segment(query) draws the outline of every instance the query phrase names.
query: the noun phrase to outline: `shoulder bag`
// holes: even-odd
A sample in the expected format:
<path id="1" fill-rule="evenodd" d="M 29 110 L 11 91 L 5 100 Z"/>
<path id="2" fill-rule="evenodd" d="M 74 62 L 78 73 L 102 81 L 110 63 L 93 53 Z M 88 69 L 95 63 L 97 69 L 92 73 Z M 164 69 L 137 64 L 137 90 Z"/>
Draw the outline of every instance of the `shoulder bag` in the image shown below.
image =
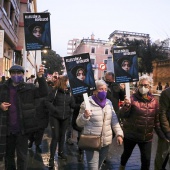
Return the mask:
<path id="1" fill-rule="evenodd" d="M 104 116 L 102 128 L 101 135 L 97 135 L 83 134 L 80 135 L 80 138 L 78 143 L 78 147 L 83 150 L 100 150 L 101 148 L 102 141 L 101 143 L 101 141 L 103 133 L 103 129 L 105 116 L 105 112 L 104 115 Z"/>

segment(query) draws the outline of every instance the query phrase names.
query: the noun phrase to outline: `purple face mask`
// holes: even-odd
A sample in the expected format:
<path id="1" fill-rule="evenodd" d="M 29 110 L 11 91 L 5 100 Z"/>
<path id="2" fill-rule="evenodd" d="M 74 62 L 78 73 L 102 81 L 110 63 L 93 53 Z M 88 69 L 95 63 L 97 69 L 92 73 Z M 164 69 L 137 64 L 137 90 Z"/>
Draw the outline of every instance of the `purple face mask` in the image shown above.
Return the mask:
<path id="1" fill-rule="evenodd" d="M 101 100 L 102 100 L 106 99 L 107 92 L 103 91 L 102 92 L 98 92 L 97 97 Z"/>
<path id="2" fill-rule="evenodd" d="M 23 76 L 21 75 L 13 75 L 15 76 L 11 76 L 11 78 L 14 83 L 18 84 L 24 81 Z"/>

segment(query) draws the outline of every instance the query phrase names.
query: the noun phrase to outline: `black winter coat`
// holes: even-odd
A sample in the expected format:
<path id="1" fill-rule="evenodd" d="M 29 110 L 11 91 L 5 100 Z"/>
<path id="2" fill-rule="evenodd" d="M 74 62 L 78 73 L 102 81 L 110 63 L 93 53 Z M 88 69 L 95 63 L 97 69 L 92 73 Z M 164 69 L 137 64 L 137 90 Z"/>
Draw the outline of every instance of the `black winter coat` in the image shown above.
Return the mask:
<path id="1" fill-rule="evenodd" d="M 47 128 L 49 120 L 49 113 L 48 109 L 45 104 L 45 101 L 48 99 L 45 97 L 41 98 L 36 99 L 36 104 L 37 108 L 36 106 L 37 114 L 38 124 L 36 125 L 38 125 L 40 129 L 44 129 Z"/>
<path id="2" fill-rule="evenodd" d="M 40 128 L 37 125 L 38 120 L 36 114 L 36 108 L 35 99 L 41 97 L 47 96 L 48 94 L 48 89 L 46 81 L 44 77 L 40 77 L 42 78 L 38 78 L 39 88 L 35 87 L 35 85 L 34 84 L 22 83 L 18 85 L 17 96 L 16 101 L 17 99 L 18 107 L 19 121 L 21 132 L 22 134 L 26 134 L 37 130 Z M 0 157 L 3 157 L 4 153 L 5 153 L 6 137 L 9 132 L 8 127 L 9 127 L 8 120 L 8 111 L 4 111 L 0 109 Z M 0 103 L 5 102 L 9 102 L 10 98 L 9 87 L 12 83 L 11 79 L 7 80 L 4 84 L 0 85 Z"/>
<path id="3" fill-rule="evenodd" d="M 109 99 L 112 103 L 114 109 L 117 114 L 119 110 L 119 100 L 124 100 L 125 95 L 125 91 L 120 88 L 120 85 L 114 82 L 112 84 L 111 82 L 111 86 L 110 84 L 107 91 L 107 99 Z"/>
<path id="4" fill-rule="evenodd" d="M 56 90 L 56 89 L 54 90 L 50 93 L 46 102 L 46 105 L 50 112 L 50 116 L 53 117 L 60 119 L 66 119 L 70 117 L 72 112 L 71 113 L 71 109 L 74 109 L 75 105 L 74 97 L 71 95 L 70 90 L 67 90 L 57 89 L 57 93 Z"/>
<path id="5" fill-rule="evenodd" d="M 84 94 L 79 94 L 75 96 L 74 97 L 74 101 L 75 99 L 76 106 L 73 112 L 72 123 L 72 127 L 76 130 L 80 132 L 82 131 L 82 128 L 78 126 L 77 127 L 76 120 L 79 114 L 80 106 L 84 100 L 83 95 Z"/>

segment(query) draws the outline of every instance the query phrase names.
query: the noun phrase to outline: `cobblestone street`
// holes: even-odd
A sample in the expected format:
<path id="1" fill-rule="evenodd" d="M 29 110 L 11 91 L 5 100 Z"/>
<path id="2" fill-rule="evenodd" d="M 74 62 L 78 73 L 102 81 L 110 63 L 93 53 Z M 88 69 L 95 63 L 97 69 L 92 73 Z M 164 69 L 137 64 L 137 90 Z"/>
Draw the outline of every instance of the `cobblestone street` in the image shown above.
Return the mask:
<path id="1" fill-rule="evenodd" d="M 66 153 L 68 156 L 67 161 L 64 161 L 57 158 L 57 152 L 56 150 L 55 162 L 55 166 L 54 170 L 87 170 L 87 164 L 85 154 L 84 157 L 84 161 L 82 162 L 78 162 L 78 156 L 76 138 L 77 140 L 77 135 L 76 131 L 73 131 L 73 137 L 74 145 L 71 145 L 65 144 L 65 149 Z M 40 154 L 36 153 L 35 150 L 35 146 L 32 147 L 32 150 L 29 150 L 28 160 L 29 159 L 28 165 L 28 170 L 48 170 L 49 150 L 49 146 L 51 138 L 50 137 L 50 132 L 49 127 L 45 132 L 41 147 L 42 149 L 42 153 Z M 119 165 L 120 161 L 120 157 L 123 150 L 123 146 L 117 146 L 115 139 L 114 139 L 112 144 L 110 147 L 109 153 L 107 159 L 107 161 L 105 165 L 103 165 L 102 170 L 118 170 Z M 127 164 L 126 169 L 127 170 L 140 170 L 140 155 L 138 147 L 135 147 L 135 148 Z M 155 134 L 154 137 L 152 148 L 152 155 L 151 166 L 150 170 L 154 170 L 154 161 L 156 149 L 157 141 L 157 137 Z"/>

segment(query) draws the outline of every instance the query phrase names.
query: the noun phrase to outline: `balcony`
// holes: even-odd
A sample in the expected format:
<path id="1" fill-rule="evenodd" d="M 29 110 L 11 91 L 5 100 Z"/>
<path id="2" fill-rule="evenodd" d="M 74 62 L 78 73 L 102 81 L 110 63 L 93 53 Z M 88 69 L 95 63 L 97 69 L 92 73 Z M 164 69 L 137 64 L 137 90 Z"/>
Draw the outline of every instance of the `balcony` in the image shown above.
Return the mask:
<path id="1" fill-rule="evenodd" d="M 15 47 L 17 46 L 18 38 L 13 26 L 12 23 L 9 18 L 8 18 L 6 13 L 2 7 L 0 5 L 0 29 L 4 30 L 5 32 L 5 40 L 11 47 Z"/>

